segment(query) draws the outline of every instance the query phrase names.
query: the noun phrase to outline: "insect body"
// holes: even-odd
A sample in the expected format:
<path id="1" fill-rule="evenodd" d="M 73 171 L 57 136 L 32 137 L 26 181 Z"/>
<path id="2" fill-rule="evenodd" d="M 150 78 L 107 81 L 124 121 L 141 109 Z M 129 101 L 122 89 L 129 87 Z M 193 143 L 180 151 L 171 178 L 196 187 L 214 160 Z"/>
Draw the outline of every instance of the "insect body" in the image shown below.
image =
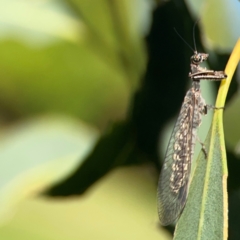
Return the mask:
<path id="1" fill-rule="evenodd" d="M 227 77 L 223 71 L 215 71 L 200 67 L 199 64 L 207 59 L 208 54 L 202 53 L 197 53 L 196 50 L 191 58 L 191 63 L 190 65 L 191 69 L 189 76 L 192 80 L 192 87 L 186 94 L 177 121 L 175 125 L 169 142 L 159 180 L 158 187 L 158 212 L 161 225 L 168 225 L 176 221 L 180 215 L 185 205 L 188 193 L 190 173 L 191 171 L 191 166 L 197 134 L 197 129 L 201 123 L 202 116 L 207 114 L 208 106 L 201 95 L 200 86 L 200 80 L 213 80 L 218 81 Z"/>

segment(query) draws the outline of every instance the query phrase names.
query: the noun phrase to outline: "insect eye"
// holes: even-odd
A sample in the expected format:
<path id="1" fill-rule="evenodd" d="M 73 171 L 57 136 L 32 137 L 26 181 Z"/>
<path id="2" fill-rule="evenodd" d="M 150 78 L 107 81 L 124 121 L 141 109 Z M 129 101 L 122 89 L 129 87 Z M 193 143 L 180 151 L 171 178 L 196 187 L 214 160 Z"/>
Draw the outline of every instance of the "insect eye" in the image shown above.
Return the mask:
<path id="1" fill-rule="evenodd" d="M 201 54 L 197 54 L 195 55 L 191 58 L 193 63 L 198 64 L 202 62 L 203 60 L 203 56 L 202 58 Z"/>
<path id="2" fill-rule="evenodd" d="M 194 60 L 197 62 L 201 62 L 202 60 L 201 54 L 200 56 L 199 54 L 197 55 L 196 56 Z"/>

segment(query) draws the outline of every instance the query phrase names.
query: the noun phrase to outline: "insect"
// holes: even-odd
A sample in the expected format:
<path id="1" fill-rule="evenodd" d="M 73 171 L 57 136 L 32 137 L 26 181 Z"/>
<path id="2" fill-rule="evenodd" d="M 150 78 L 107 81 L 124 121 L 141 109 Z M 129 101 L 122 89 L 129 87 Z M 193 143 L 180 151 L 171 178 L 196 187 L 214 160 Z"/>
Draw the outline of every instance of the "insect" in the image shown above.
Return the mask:
<path id="1" fill-rule="evenodd" d="M 207 114 L 207 110 L 210 108 L 215 108 L 206 104 L 201 94 L 200 87 L 200 80 L 209 80 L 220 81 L 228 76 L 222 71 L 209 70 L 200 66 L 200 63 L 207 60 L 209 54 L 203 53 L 199 53 L 195 50 L 193 55 L 191 58 L 189 78 L 192 80 L 192 86 L 186 94 L 177 120 L 172 133 L 167 149 L 163 166 L 160 174 L 158 186 L 158 191 L 157 195 L 158 199 L 158 212 L 160 223 L 165 226 L 175 222 L 179 217 L 185 205 L 187 199 L 191 166 L 197 134 L 197 129 L 201 123 L 202 116 Z M 206 154 L 203 143 L 203 150 Z"/>

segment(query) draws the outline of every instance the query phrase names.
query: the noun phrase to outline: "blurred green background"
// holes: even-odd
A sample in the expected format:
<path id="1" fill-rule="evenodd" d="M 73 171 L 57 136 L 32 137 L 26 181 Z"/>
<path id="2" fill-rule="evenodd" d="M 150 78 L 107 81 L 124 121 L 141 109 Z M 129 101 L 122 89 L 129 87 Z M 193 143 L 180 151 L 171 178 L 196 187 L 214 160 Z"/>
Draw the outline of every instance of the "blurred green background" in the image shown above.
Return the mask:
<path id="1" fill-rule="evenodd" d="M 191 84 L 188 79 L 189 61 L 192 51 L 175 33 L 174 28 L 193 47 L 193 26 L 196 20 L 200 19 L 195 34 L 197 50 L 210 53 L 208 67 L 217 70 L 223 70 L 234 45 L 240 35 L 240 1 L 227 2 L 223 0 L 197 1 L 109 0 L 0 0 L 0 206 L 0 240 L 30 240 L 121 239 L 172 239 L 172 227 L 164 228 L 159 226 L 157 214 L 156 191 L 159 171 L 171 130 L 186 91 Z M 240 100 L 238 92 L 239 73 L 236 73 L 228 97 L 224 122 L 229 163 L 229 218 L 230 224 L 229 233 L 230 239 L 239 239 L 240 207 L 240 178 L 238 173 L 240 168 Z M 202 83 L 204 97 L 209 104 L 213 104 L 217 93 L 218 83 Z M 211 112 L 205 119 L 199 132 L 200 138 L 204 140 L 211 122 Z"/>

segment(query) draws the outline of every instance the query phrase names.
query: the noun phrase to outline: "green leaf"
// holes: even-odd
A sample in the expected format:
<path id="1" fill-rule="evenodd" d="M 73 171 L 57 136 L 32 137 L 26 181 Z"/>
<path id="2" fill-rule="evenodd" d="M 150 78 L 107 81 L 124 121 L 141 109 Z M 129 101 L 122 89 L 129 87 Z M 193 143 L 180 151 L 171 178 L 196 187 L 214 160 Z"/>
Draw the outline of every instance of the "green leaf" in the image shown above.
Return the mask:
<path id="1" fill-rule="evenodd" d="M 227 191 L 227 175 L 228 175 L 226 154 L 223 127 L 223 110 L 219 109 L 216 109 L 214 115 L 212 125 L 205 143 L 206 148 L 208 155 L 206 160 L 203 153 L 200 153 L 193 171 L 188 198 L 185 208 L 177 224 L 174 239 L 178 240 L 181 239 L 227 239 L 228 231 L 228 214 Z M 225 71 L 228 76 L 228 79 L 222 81 L 216 103 L 216 107 L 223 107 L 231 79 L 240 58 L 240 39 L 234 49 Z"/>
<path id="2" fill-rule="evenodd" d="M 202 1 L 195 1 L 187 0 L 186 3 L 194 16 L 196 20 L 201 16 L 201 21 L 198 21 L 198 25 L 200 25 L 203 33 L 204 31 L 204 36 L 205 42 L 207 42 L 206 46 L 211 46 L 212 49 L 217 49 L 218 53 L 220 52 L 224 53 L 231 52 L 233 46 L 239 37 L 240 32 L 239 29 L 240 15 L 239 13 L 240 9 L 240 5 L 238 1 L 233 1 L 227 2 L 224 0 L 209 0 L 207 5 Z"/>
<path id="3" fill-rule="evenodd" d="M 152 168 L 148 165 L 119 168 L 109 174 L 96 184 L 89 193 L 82 197 L 77 196 L 69 198 L 54 198 L 37 197 L 25 199 L 18 206 L 18 210 L 14 216 L 6 223 L 0 227 L 0 239 L 5 240 L 89 240 L 116 240 L 131 239 L 144 240 L 148 239 L 155 240 L 170 240 L 171 236 L 165 229 L 157 227 L 156 203 L 156 187 L 152 172 Z"/>
<path id="4" fill-rule="evenodd" d="M 5 38 L 9 36 L 26 41 L 32 45 L 43 44 L 59 41 L 60 39 L 74 43 L 78 42 L 78 41 L 84 37 L 84 30 L 85 32 L 84 24 L 75 17 L 71 12 L 64 2 L 65 1 L 53 1 L 49 0 L 36 2 L 19 0 L 20 1 L 0 1 L 0 20 L 1 24 L 0 33 L 0 38 Z"/>
<path id="5" fill-rule="evenodd" d="M 125 73 L 123 72 L 113 64 L 108 65 L 91 50 L 91 46 L 87 47 L 82 45 L 72 45 L 64 42 L 43 48 L 41 51 L 27 47 L 21 44 L 7 41 L 8 42 L 0 42 L 0 49 L 2 56 L 0 59 L 0 109 L 10 112 L 10 116 L 30 116 L 44 112 L 55 112 L 79 117 L 85 122 L 91 123 L 95 125 L 103 127 L 110 121 L 122 119 L 126 117 L 126 113 L 131 96 L 131 90 L 126 81 Z"/>
<path id="6" fill-rule="evenodd" d="M 4 40 L 0 42 L 1 57 L 0 62 L 0 110 L 6 111 L 7 115 L 18 117 L 30 116 L 44 112 L 55 112 L 79 117 L 84 121 L 103 129 L 111 122 L 123 120 L 127 117 L 130 104 L 139 84 L 146 65 L 146 55 L 143 37 L 139 28 L 134 20 L 139 13 L 135 9 L 137 3 L 133 4 L 128 1 L 118 0 L 114 1 L 100 0 L 93 4 L 88 1 L 72 1 L 70 6 L 67 2 L 61 4 L 56 1 L 42 2 L 38 4 L 22 1 L 11 4 L 5 3 L 0 4 L 6 13 L 1 15 L 0 22 L 5 24 Z M 27 36 L 37 35 L 41 39 L 46 39 L 38 44 Z M 46 41 L 49 34 L 52 40 Z M 149 14 L 151 10 L 144 10 Z"/>
<path id="7" fill-rule="evenodd" d="M 0 213 L 0 222 L 6 217 L 19 201 L 34 194 L 35 195 L 68 175 L 81 163 L 85 160 L 86 156 L 91 152 L 98 138 L 98 132 L 94 129 L 82 123 L 66 118 L 57 117 L 45 117 L 22 123 L 15 126 L 2 132 L 0 140 L 0 202 L 1 206 Z"/>
<path id="8" fill-rule="evenodd" d="M 126 75 L 125 76 L 130 87 L 134 90 L 139 86 L 139 78 L 144 72 L 146 64 L 146 54 L 144 45 L 139 27 L 139 20 L 136 20 L 139 13 L 135 11 L 139 4 L 139 3 L 126 0 L 115 0 L 111 1 L 101 0 L 94 2 L 94 9 L 92 6 L 92 2 L 85 0 L 68 0 L 72 5 L 82 21 L 83 21 L 88 30 L 87 35 L 87 39 L 95 53 L 101 57 L 108 65 L 112 65 L 114 61 Z"/>
<path id="9" fill-rule="evenodd" d="M 228 107 L 225 112 L 224 117 L 224 126 L 225 132 L 226 142 L 228 149 L 229 150 L 234 152 L 234 151 L 238 154 L 240 154 L 240 144 L 239 146 L 240 140 L 240 131 L 237 131 L 235 130 L 240 128 L 240 110 L 239 112 L 240 106 L 240 97 L 239 93 L 236 93 L 236 94 L 228 105 Z"/>
<path id="10" fill-rule="evenodd" d="M 63 181 L 52 187 L 47 193 L 53 196 L 65 196 L 78 194 L 82 194 L 95 182 L 108 173 L 112 169 L 121 165 L 126 164 L 126 162 L 134 161 L 137 157 L 136 151 L 136 147 L 132 135 L 131 129 L 131 125 L 126 123 L 120 123 L 114 125 L 106 131 L 104 135 L 102 135 L 92 151 L 81 165 L 77 168 L 73 174 Z"/>

